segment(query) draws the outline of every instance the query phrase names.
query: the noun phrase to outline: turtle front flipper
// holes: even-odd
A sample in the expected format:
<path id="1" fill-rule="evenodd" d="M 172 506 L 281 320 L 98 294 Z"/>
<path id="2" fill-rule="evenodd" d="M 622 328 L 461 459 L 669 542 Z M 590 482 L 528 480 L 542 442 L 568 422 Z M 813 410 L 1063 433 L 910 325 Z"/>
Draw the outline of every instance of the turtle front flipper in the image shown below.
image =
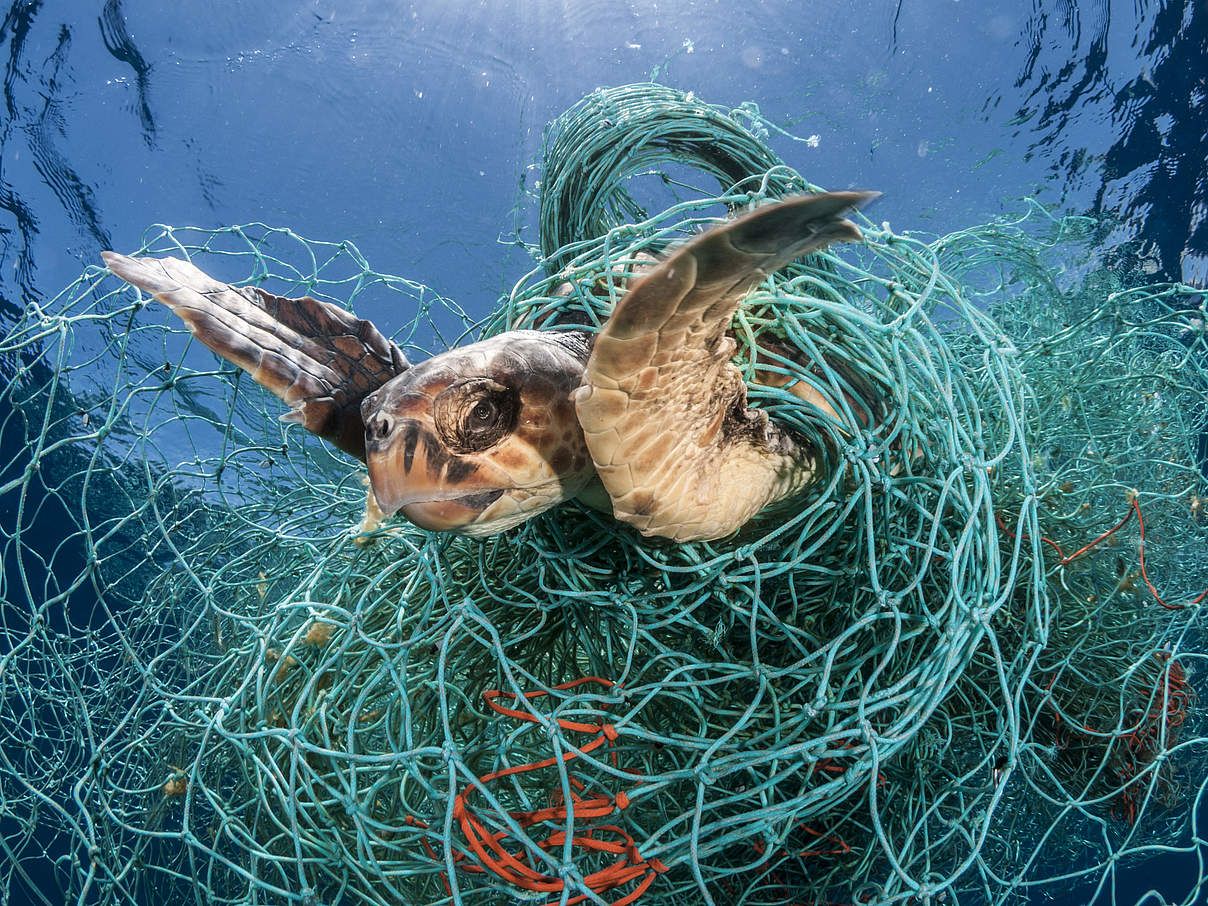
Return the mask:
<path id="1" fill-rule="evenodd" d="M 876 197 L 876 192 L 837 192 L 800 197 L 768 206 L 712 230 L 680 247 L 623 297 L 597 337 L 576 401 L 577 413 L 600 478 L 611 499 L 615 516 L 643 532 L 680 541 L 713 539 L 731 534 L 767 505 L 797 493 L 811 483 L 816 467 L 817 453 L 769 421 L 765 412 L 748 409 L 742 375 L 730 362 L 736 342 L 725 334 L 739 303 L 750 287 L 792 260 L 835 241 L 860 241 L 861 231 L 842 215 Z"/>
<path id="2" fill-rule="evenodd" d="M 134 258 L 107 251 L 101 257 L 114 274 L 169 306 L 206 347 L 250 374 L 252 378 L 292 407 L 280 419 L 297 423 L 342 450 L 365 460 L 365 443 L 361 401 L 409 366 L 401 350 L 367 321 L 358 319 L 342 308 L 308 297 L 294 299 L 277 296 L 255 287 L 238 288 L 214 280 L 191 263 L 173 258 Z"/>

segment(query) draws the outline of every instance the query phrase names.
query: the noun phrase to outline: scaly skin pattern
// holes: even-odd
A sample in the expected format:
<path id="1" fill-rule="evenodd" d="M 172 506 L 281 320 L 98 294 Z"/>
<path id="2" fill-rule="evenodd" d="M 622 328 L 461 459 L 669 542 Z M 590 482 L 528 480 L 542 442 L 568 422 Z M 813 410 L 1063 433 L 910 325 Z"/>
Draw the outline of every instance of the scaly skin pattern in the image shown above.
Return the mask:
<path id="1" fill-rule="evenodd" d="M 362 406 L 365 419 L 367 460 L 374 493 L 385 514 L 400 511 L 409 519 L 429 529 L 455 529 L 470 535 L 486 535 L 501 531 L 577 494 L 595 475 L 569 395 L 580 383 L 588 350 L 588 339 L 579 332 L 514 331 L 444 353 L 413 366 L 366 398 Z M 475 422 L 475 406 L 488 405 L 490 418 Z"/>
<path id="2" fill-rule="evenodd" d="M 842 213 L 875 197 L 872 193 L 845 192 L 806 196 L 762 208 L 690 241 L 659 265 L 625 295 L 598 335 L 580 388 L 575 394 L 576 408 L 597 472 L 612 500 L 615 517 L 648 534 L 679 541 L 715 539 L 732 533 L 767 505 L 799 493 L 814 480 L 818 455 L 768 421 L 766 414 L 746 409 L 746 392 L 739 372 L 729 361 L 736 346 L 725 334 L 741 299 L 752 286 L 788 262 L 835 241 L 859 241 L 861 233 Z"/>
<path id="3" fill-rule="evenodd" d="M 730 534 L 771 503 L 799 494 L 816 479 L 816 453 L 770 422 L 765 413 L 745 410 L 745 389 L 739 371 L 727 362 L 699 365 L 703 381 L 712 384 L 712 391 L 703 396 L 695 380 L 659 385 L 660 372 L 678 371 L 682 364 L 661 362 L 656 355 L 649 364 L 607 386 L 608 378 L 597 375 L 589 391 L 580 391 L 577 398 L 581 423 L 600 478 L 612 499 L 614 516 L 644 533 L 680 541 L 713 539 Z"/>

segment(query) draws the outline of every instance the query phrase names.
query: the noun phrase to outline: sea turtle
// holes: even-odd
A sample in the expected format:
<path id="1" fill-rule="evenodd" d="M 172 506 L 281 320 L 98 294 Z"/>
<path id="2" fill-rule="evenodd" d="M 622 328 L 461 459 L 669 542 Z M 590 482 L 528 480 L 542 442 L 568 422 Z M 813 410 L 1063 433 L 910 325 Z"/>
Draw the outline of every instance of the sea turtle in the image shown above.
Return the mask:
<path id="1" fill-rule="evenodd" d="M 499 532 L 570 498 L 578 498 L 651 535 L 682 541 L 726 537 L 768 505 L 801 493 L 818 476 L 819 450 L 746 405 L 746 387 L 731 360 L 736 342 L 726 333 L 740 301 L 752 286 L 786 263 L 835 241 L 860 241 L 861 231 L 843 214 L 873 199 L 877 193 L 848 191 L 803 195 L 764 206 L 688 240 L 634 281 L 597 334 L 575 329 L 509 331 L 410 365 L 399 348 L 371 324 L 328 302 L 278 297 L 256 287 L 237 288 L 214 280 L 185 260 L 102 254 L 112 272 L 170 306 L 204 345 L 241 368 L 292 407 L 281 420 L 293 421 L 368 464 L 371 512 L 400 513 L 420 527 L 482 536 Z"/>

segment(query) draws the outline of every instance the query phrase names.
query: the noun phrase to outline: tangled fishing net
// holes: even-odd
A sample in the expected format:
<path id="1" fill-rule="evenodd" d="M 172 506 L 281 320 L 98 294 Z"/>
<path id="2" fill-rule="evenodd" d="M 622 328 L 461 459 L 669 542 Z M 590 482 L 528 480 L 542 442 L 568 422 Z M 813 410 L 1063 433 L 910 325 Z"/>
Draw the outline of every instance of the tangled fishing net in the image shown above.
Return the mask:
<path id="1" fill-rule="evenodd" d="M 361 533 L 366 490 L 350 460 L 278 422 L 279 402 L 194 343 L 169 313 L 95 266 L 46 306 L 32 305 L 3 341 L 3 620 L 0 624 L 0 887 L 24 890 L 49 862 L 68 902 L 345 903 L 716 904 L 998 902 L 1026 899 L 1032 886 L 1085 883 L 1085 901 L 1152 850 L 1202 852 L 1191 818 L 1204 776 L 1205 720 L 1194 702 L 1208 564 L 1200 440 L 1208 413 L 1208 341 L 1203 298 L 1184 285 L 1134 286 L 1113 273 L 1055 282 L 1056 263 L 1076 255 L 1092 224 L 1030 206 L 1022 216 L 926 242 L 864 221 L 865 242 L 797 261 L 751 294 L 733 323 L 753 402 L 827 451 L 826 479 L 793 508 L 766 516 L 729 541 L 681 544 L 652 541 L 573 503 L 487 541 L 429 534 L 398 521 Z M 257 225 L 218 230 L 155 228 L 139 252 L 186 255 L 219 278 L 356 305 L 390 296 L 391 310 L 416 312 L 394 337 L 415 360 L 469 336 L 605 319 L 634 263 L 727 213 L 811 187 L 770 152 L 757 110 L 722 111 L 656 85 L 598 91 L 558 119 L 546 137 L 536 266 L 482 325 L 422 285 L 374 271 L 355 249 Z M 864 429 L 850 411 L 853 380 L 889 399 L 891 417 Z M 811 383 L 844 419 L 833 419 L 765 378 L 778 373 Z M 672 202 L 652 217 L 643 208 L 653 182 Z"/>

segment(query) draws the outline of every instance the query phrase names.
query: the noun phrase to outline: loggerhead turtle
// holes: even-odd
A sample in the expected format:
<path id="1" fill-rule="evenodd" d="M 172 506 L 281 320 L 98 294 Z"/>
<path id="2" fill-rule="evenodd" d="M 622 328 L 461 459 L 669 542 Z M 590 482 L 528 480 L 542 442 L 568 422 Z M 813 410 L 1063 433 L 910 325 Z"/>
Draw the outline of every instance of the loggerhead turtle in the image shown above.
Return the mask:
<path id="1" fill-rule="evenodd" d="M 567 499 L 578 498 L 651 535 L 682 541 L 715 539 L 732 533 L 768 505 L 798 494 L 814 482 L 820 463 L 817 449 L 746 405 L 746 387 L 731 361 L 736 342 L 726 334 L 740 301 L 753 285 L 792 260 L 836 241 L 860 241 L 863 235 L 843 214 L 872 200 L 879 193 L 846 191 L 799 196 L 762 207 L 694 237 L 634 281 L 596 335 L 574 329 L 509 331 L 410 365 L 399 348 L 371 324 L 332 304 L 310 298 L 286 299 L 254 287 L 237 288 L 214 280 L 190 263 L 172 258 L 133 258 L 107 251 L 101 255 L 113 273 L 170 306 L 202 343 L 237 366 L 292 407 L 281 420 L 293 421 L 368 464 L 370 516 L 399 512 L 420 527 L 483 536 L 505 530 Z M 816 392 L 806 389 L 797 394 L 824 407 L 830 409 Z"/>

